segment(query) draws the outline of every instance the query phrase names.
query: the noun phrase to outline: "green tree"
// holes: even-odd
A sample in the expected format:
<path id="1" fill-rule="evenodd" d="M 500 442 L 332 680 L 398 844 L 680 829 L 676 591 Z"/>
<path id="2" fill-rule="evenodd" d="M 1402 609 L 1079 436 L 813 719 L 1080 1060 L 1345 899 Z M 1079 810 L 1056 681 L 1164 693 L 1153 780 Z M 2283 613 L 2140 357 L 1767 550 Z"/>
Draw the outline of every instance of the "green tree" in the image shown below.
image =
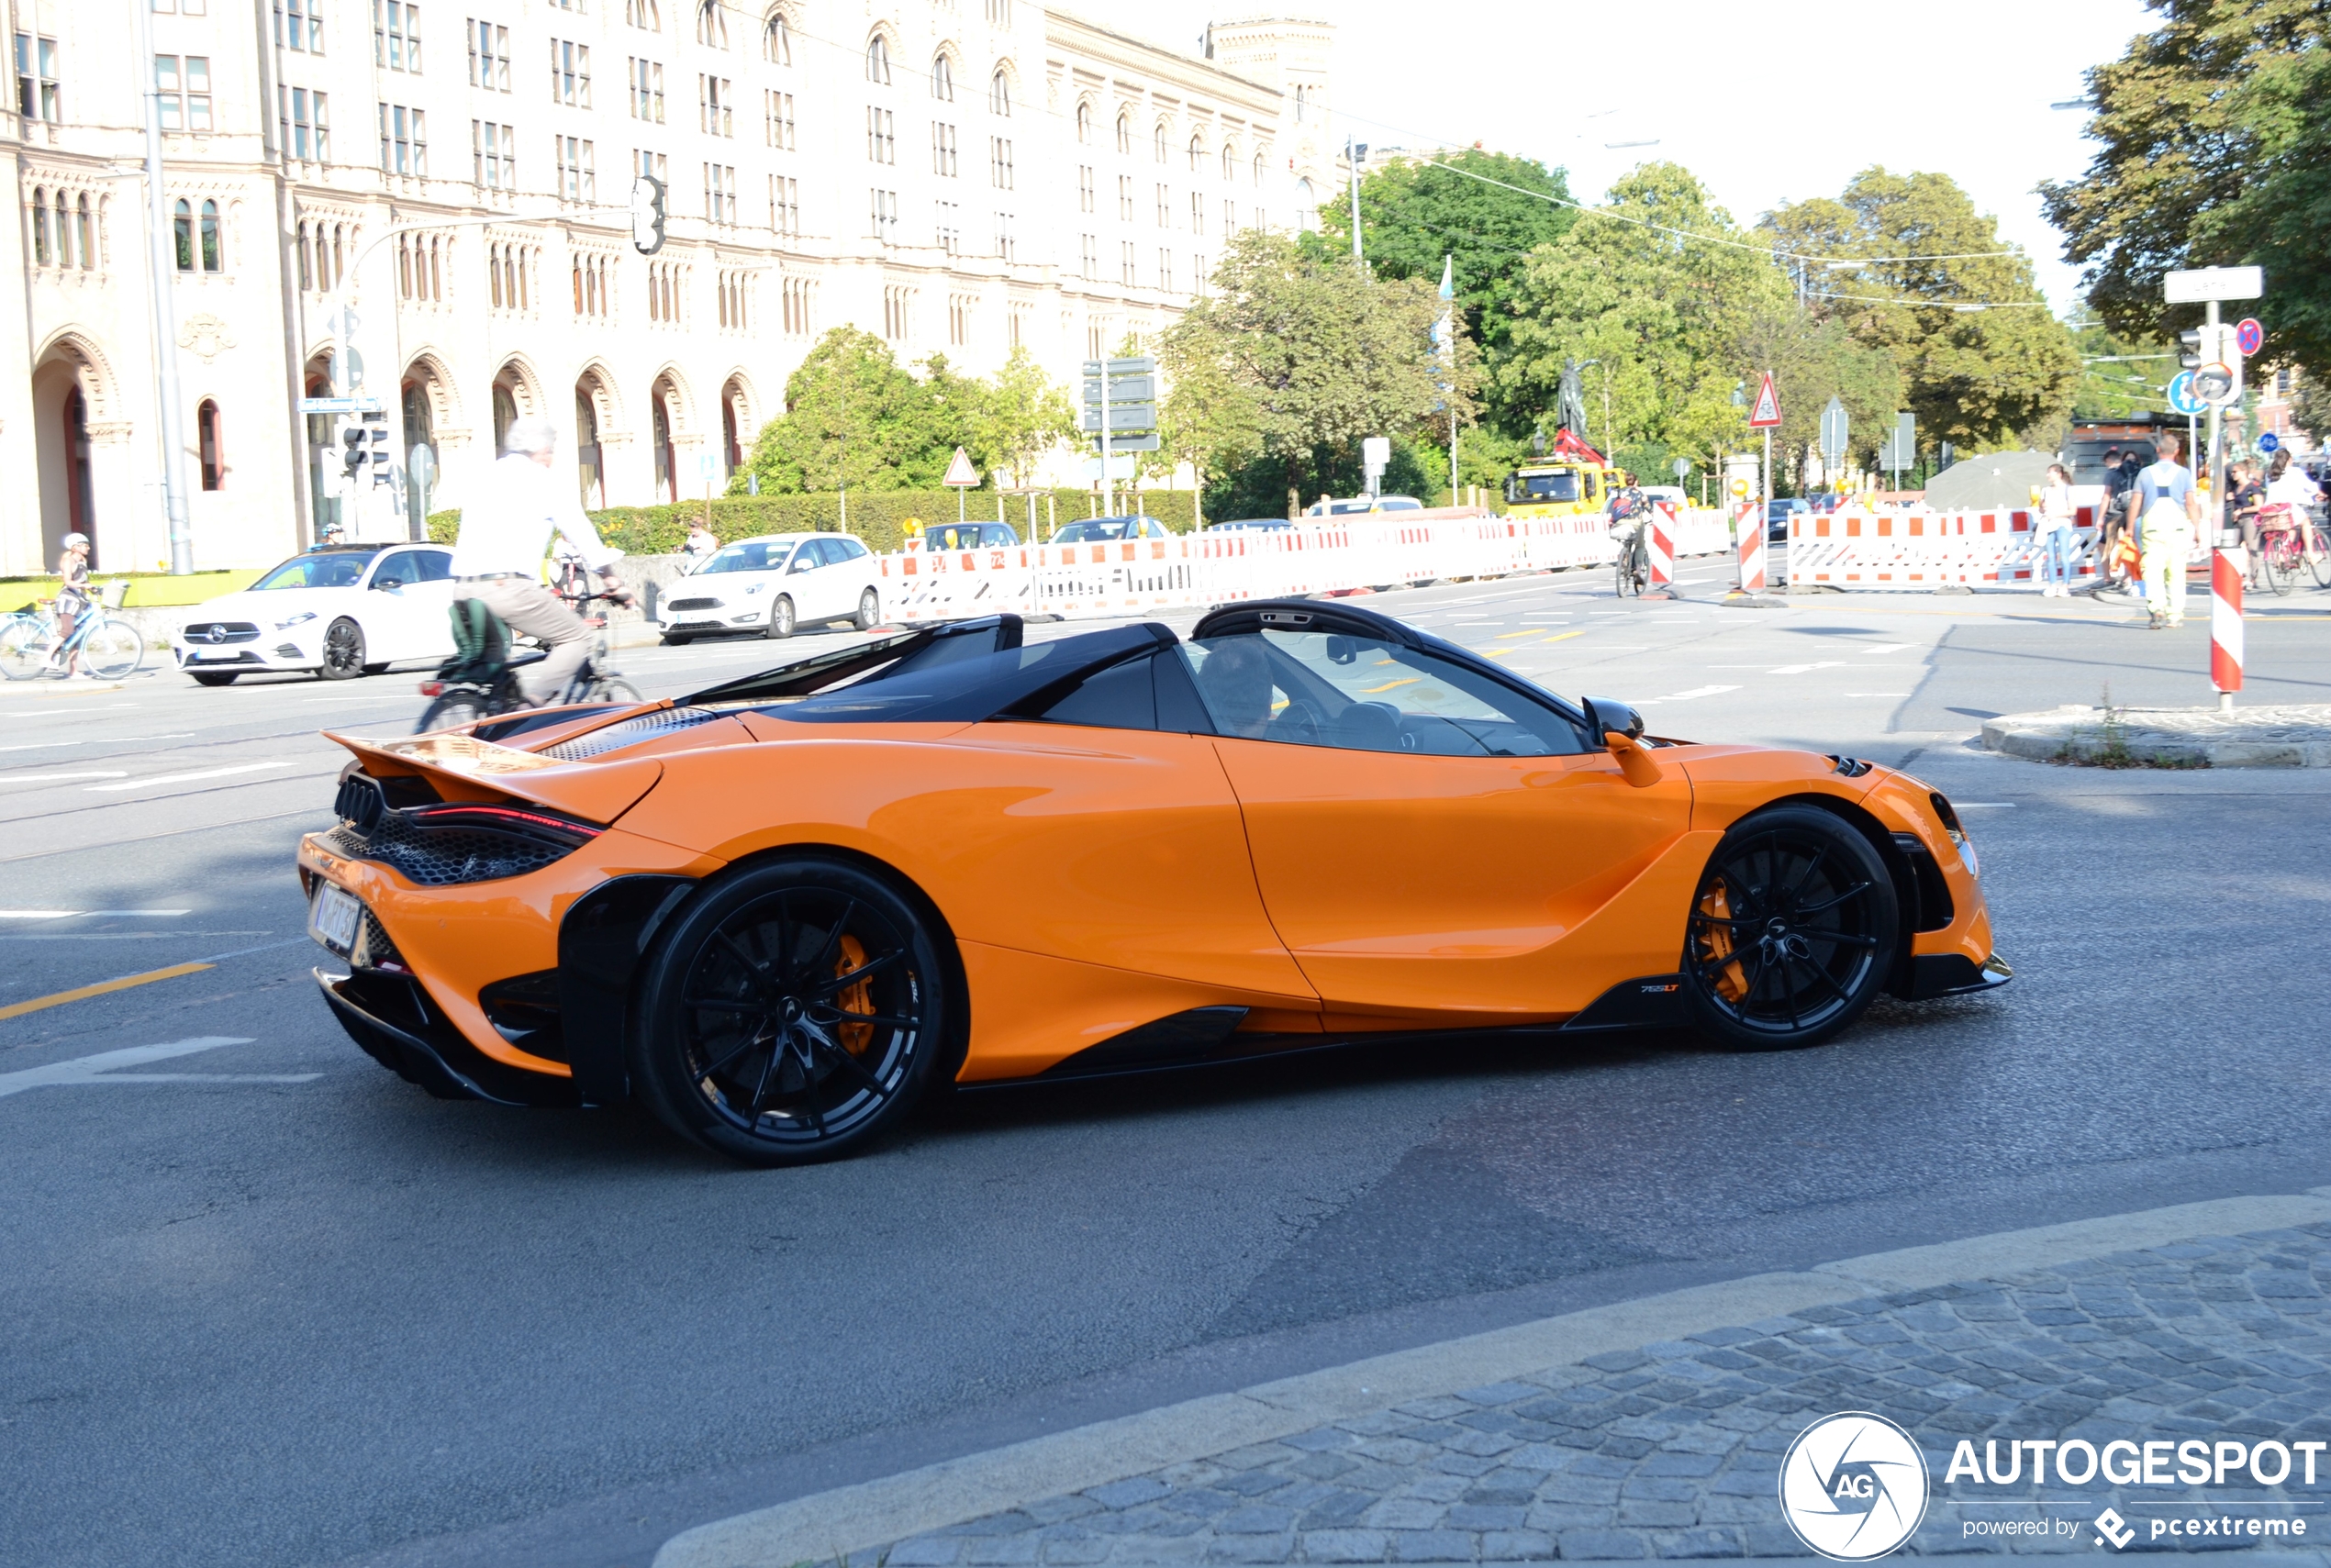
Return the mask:
<path id="1" fill-rule="evenodd" d="M 1566 361 L 1579 362 L 1590 438 L 1600 446 L 1700 451 L 1745 430 L 1745 415 L 1730 399 L 1744 369 L 1740 343 L 1752 322 L 1786 304 L 1786 280 L 1688 172 L 1672 162 L 1645 164 L 1612 188 L 1607 207 L 1582 216 L 1559 241 L 1533 251 L 1517 285 L 1510 350 L 1494 373 L 1508 408 L 1550 424 Z"/>
<path id="2" fill-rule="evenodd" d="M 1803 292 L 1818 315 L 1844 321 L 1861 343 L 1888 350 L 1902 376 L 1906 400 L 1925 434 L 1973 451 L 2016 444 L 2019 432 L 2053 422 L 2069 410 L 2079 382 L 2079 361 L 2069 332 L 2047 309 L 2028 260 L 1999 239 L 1996 218 L 1978 213 L 1966 193 L 1946 174 L 1895 175 L 1875 166 L 1856 176 L 1838 200 L 1814 199 L 1768 215 L 1762 227 L 1779 250 L 1800 258 L 1855 259 L 1847 268 L 1801 261 L 1796 265 Z"/>
<path id="3" fill-rule="evenodd" d="M 2102 320 L 2092 318 L 2072 328 L 2076 348 L 2082 359 L 2082 375 L 2071 412 L 2078 418 L 2110 418 L 2141 411 L 2166 412 L 2166 384 L 2178 370 L 2178 347 L 2151 337 L 2126 338 L 2116 333 Z"/>
<path id="4" fill-rule="evenodd" d="M 1772 372 L 1784 423 L 1775 432 L 1775 467 L 1778 474 L 1801 473 L 1806 454 L 1818 445 L 1819 417 L 1830 396 L 1837 396 L 1846 408 L 1849 452 L 1866 466 L 1874 466 L 1878 450 L 1892 430 L 1897 412 L 1904 408 L 1902 379 L 1890 353 L 1861 344 L 1841 320 L 1821 318 L 1785 297 L 1768 303 L 1749 323 L 1740 340 L 1740 361 L 1757 372 Z M 1728 450 L 1745 450 L 1745 429 L 1726 442 Z M 1747 395 L 1753 397 L 1757 383 L 1753 376 L 1745 383 Z"/>
<path id="5" fill-rule="evenodd" d="M 1288 237 L 1249 228 L 1232 240 L 1215 274 L 1212 289 L 1166 332 L 1160 353 L 1170 361 L 1204 367 L 1249 398 L 1255 445 L 1298 494 L 1368 435 L 1428 436 L 1453 397 L 1462 419 L 1472 416 L 1476 366 L 1461 331 L 1454 386 L 1444 389 L 1446 368 L 1433 349 L 1433 328 L 1441 309 L 1434 287 L 1418 279 L 1383 280 L 1332 259 L 1313 256 Z"/>
<path id="6" fill-rule="evenodd" d="M 825 334 L 786 382 L 785 413 L 765 425 L 757 439 L 745 470 L 758 475 L 763 492 L 786 493 L 850 489 L 906 489 L 938 476 L 921 477 L 931 460 L 932 400 L 929 389 L 898 365 L 883 339 L 843 326 Z M 731 494 L 744 494 L 742 470 L 731 484 Z"/>
<path id="7" fill-rule="evenodd" d="M 2124 337 L 2169 336 L 2200 319 L 2200 306 L 2169 306 L 2161 298 L 2164 273 L 2187 267 L 2255 262 L 2268 266 L 2272 304 L 2267 354 L 2331 372 L 2331 270 L 2322 261 L 2320 239 L 2331 189 L 2331 127 L 2323 46 L 2331 39 L 2331 12 L 2318 0 L 2151 0 L 2163 17 L 2160 27 L 2134 39 L 2120 59 L 2091 69 L 2089 137 L 2101 145 L 2083 177 L 2040 187 L 2048 218 L 2068 236 L 2067 255 L 2087 265 L 2089 301 Z"/>
<path id="8" fill-rule="evenodd" d="M 1076 411 L 1066 393 L 1045 373 L 1022 345 L 1015 345 L 1007 360 L 982 392 L 970 423 L 979 453 L 998 474 L 1009 473 L 1017 485 L 1027 485 L 1037 462 L 1051 451 L 1076 438 Z"/>
<path id="9" fill-rule="evenodd" d="M 1169 464 L 1190 463 L 1198 493 L 1196 506 L 1202 520 L 1208 484 L 1240 470 L 1263 453 L 1258 405 L 1253 391 L 1239 382 L 1234 362 L 1223 353 L 1219 333 L 1179 335 L 1169 333 L 1161 346 L 1160 370 L 1168 389 L 1159 409 L 1160 454 Z"/>

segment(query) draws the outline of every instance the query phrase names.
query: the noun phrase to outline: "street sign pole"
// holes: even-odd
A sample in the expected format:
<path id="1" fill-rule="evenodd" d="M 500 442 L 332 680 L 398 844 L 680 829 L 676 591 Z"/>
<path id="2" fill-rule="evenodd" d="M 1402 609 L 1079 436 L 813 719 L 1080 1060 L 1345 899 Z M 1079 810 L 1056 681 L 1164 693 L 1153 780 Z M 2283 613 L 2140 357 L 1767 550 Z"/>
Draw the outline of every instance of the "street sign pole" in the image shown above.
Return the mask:
<path id="1" fill-rule="evenodd" d="M 2214 592 L 2212 684 L 2218 691 L 2220 711 L 2231 711 L 2240 683 L 2240 625 L 2239 585 L 2247 561 L 2237 541 L 2227 541 L 2228 488 L 2224 474 L 2224 406 L 2240 397 L 2243 349 L 2228 342 L 2220 310 L 2221 301 L 2259 298 L 2263 294 L 2263 269 L 2248 266 L 2187 270 L 2169 272 L 2164 281 L 2165 303 L 2203 303 L 2206 321 L 2201 335 L 2203 368 L 2192 387 L 2209 405 L 2210 541 Z M 2215 651 L 2228 641 L 2228 622 L 2233 651 L 2230 664 Z M 2243 338 L 2250 338 L 2252 323 L 2245 321 Z M 2231 603 L 2224 587 L 2231 584 Z"/>

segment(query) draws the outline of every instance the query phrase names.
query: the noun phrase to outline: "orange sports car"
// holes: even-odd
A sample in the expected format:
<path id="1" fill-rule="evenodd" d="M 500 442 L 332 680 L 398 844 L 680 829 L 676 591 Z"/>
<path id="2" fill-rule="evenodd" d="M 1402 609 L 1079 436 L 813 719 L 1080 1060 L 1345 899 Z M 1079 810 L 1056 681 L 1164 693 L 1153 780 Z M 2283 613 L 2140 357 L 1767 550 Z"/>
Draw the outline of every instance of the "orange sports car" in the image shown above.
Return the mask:
<path id="1" fill-rule="evenodd" d="M 1367 1038 L 1691 1026 L 1743 1050 L 1811 1046 L 1846 1028 L 1881 991 L 1916 999 L 2002 984 L 1973 850 L 1947 800 L 1908 775 L 1843 756 L 1656 739 L 1620 703 L 1568 703 L 1468 651 L 1346 604 L 1283 599 L 1216 609 L 1183 641 L 1162 625 L 1126 625 L 1029 644 L 1009 615 L 893 634 L 661 704 L 549 709 L 404 739 L 335 738 L 355 755 L 340 778 L 337 828 L 304 838 L 297 856 L 316 939 L 348 964 L 317 978 L 340 1023 L 376 1059 L 435 1094 L 530 1105 L 604 1105 L 634 1096 L 679 1133 L 742 1161 L 781 1164 L 850 1151 L 896 1124 L 934 1083 L 973 1085 L 1208 1063 Z"/>

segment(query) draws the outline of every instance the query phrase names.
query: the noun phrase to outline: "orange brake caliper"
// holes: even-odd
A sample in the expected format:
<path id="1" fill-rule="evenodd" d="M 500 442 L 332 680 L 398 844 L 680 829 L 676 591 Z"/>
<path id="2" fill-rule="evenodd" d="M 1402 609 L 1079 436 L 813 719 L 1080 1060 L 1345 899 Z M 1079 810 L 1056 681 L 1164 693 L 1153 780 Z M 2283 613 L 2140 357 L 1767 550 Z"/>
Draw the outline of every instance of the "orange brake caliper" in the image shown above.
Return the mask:
<path id="1" fill-rule="evenodd" d="M 1731 957 L 1736 951 L 1733 929 L 1728 924 L 1712 923 L 1706 927 L 1703 940 L 1707 957 L 1721 960 Z M 1745 995 L 1746 983 L 1741 963 L 1734 959 L 1717 973 L 1716 988 L 1727 1001 L 1737 1003 Z M 1701 912 L 1714 922 L 1729 919 L 1730 910 L 1725 884 L 1720 880 L 1701 902 Z"/>

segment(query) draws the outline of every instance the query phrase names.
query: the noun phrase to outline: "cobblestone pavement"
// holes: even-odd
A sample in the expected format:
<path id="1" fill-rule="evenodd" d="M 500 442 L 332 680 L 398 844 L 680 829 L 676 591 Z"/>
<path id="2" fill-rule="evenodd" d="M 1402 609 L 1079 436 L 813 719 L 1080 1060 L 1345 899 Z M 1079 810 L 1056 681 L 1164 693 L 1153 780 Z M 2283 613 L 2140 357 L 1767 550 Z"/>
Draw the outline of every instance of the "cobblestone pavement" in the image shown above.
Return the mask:
<path id="1" fill-rule="evenodd" d="M 2331 1437 L 2331 1224 L 2169 1245 L 2029 1273 L 1818 1307 L 1404 1405 L 1288 1438 L 1139 1475 L 853 1555 L 898 1568 L 1044 1563 L 1467 1562 L 1809 1555 L 1779 1517 L 1776 1482 L 1781 1453 L 1809 1421 L 1839 1409 L 1876 1411 L 1910 1429 L 1928 1457 L 1935 1498 L 1907 1551 L 2098 1551 L 2089 1521 L 2109 1503 L 2137 1527 L 2142 1550 L 2152 1517 L 2193 1512 L 2201 1493 L 2048 1485 L 2055 1507 L 1967 1507 L 1954 1496 L 2036 1497 L 2034 1487 L 1945 1485 L 1942 1473 L 1959 1440 L 2006 1439 L 2319 1439 Z M 2209 1502 L 2308 1522 L 2304 1537 L 2270 1543 L 2316 1552 L 2331 1542 L 2331 1462 L 2309 1490 L 2296 1468 L 2285 1487 L 2213 1489 Z M 2084 1527 L 2044 1538 L 1967 1537 L 1964 1521 L 2051 1517 Z"/>

